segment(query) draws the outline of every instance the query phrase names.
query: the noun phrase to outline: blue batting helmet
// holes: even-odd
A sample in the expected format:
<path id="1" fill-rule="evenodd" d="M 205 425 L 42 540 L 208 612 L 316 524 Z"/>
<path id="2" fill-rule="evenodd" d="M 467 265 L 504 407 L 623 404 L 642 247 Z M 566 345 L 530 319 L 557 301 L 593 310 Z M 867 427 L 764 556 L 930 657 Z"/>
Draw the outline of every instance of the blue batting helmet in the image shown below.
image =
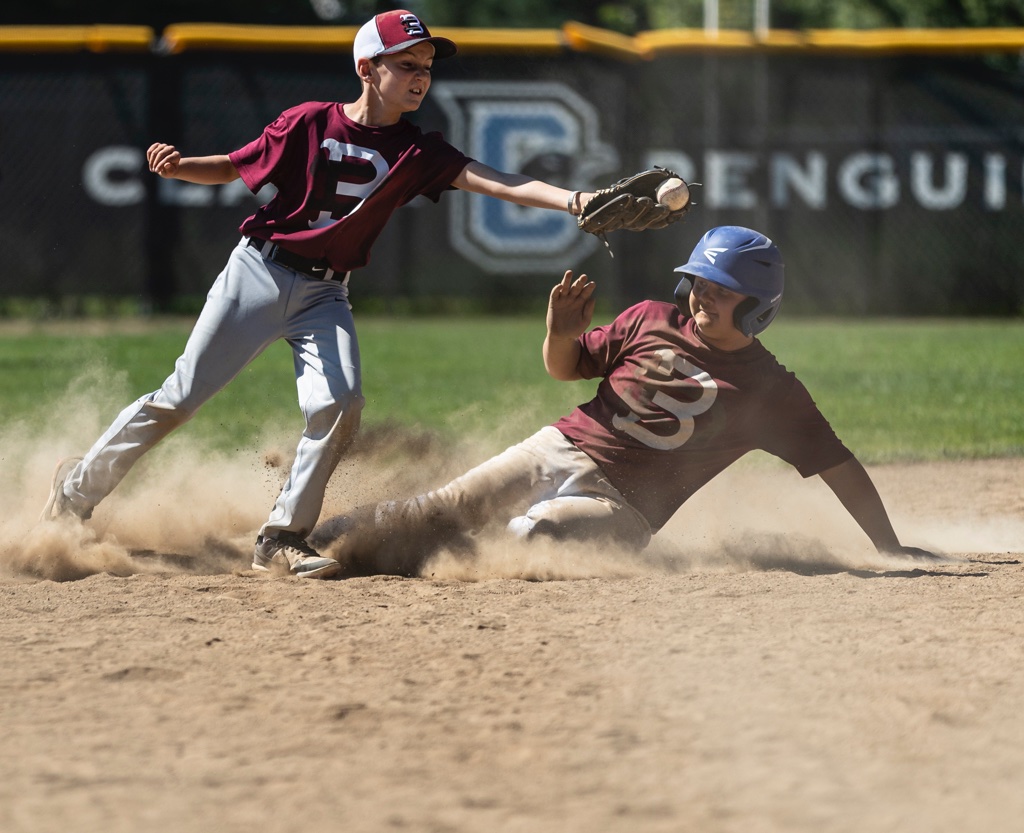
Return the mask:
<path id="1" fill-rule="evenodd" d="M 692 288 L 691 276 L 699 277 L 749 297 L 738 305 L 735 311 L 735 326 L 746 335 L 753 337 L 767 328 L 779 310 L 784 291 L 784 265 L 778 248 L 768 237 L 754 230 L 737 226 L 720 226 L 708 231 L 694 249 L 688 262 L 673 271 L 684 274 L 675 291 L 675 298 L 684 314 L 689 314 L 689 295 Z"/>

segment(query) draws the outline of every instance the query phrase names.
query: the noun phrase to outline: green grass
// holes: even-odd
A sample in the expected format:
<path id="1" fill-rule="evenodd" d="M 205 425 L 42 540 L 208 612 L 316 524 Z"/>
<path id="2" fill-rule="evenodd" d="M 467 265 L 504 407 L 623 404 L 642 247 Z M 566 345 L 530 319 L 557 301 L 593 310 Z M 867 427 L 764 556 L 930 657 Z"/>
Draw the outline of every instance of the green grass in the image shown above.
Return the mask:
<path id="1" fill-rule="evenodd" d="M 941 459 L 1024 455 L 1024 322 L 1012 320 L 886 320 L 859 322 L 797 321 L 781 322 L 765 333 L 764 342 L 803 380 L 844 441 L 865 461 Z"/>
<path id="2" fill-rule="evenodd" d="M 1024 455 L 1024 321 L 889 320 L 862 322 L 789 319 L 776 322 L 762 337 L 767 347 L 800 376 L 841 437 L 866 462 Z M 468 432 L 503 444 L 516 441 L 592 396 L 595 382 L 557 383 L 546 376 L 540 359 L 543 318 L 489 318 L 485 317 L 395 318 L 365 316 L 357 320 L 367 402 L 363 425 L 393 422 L 455 436 Z M 134 397 L 159 387 L 185 342 L 191 321 L 157 321 L 122 333 L 93 321 L 87 334 L 81 327 L 6 327 L 0 331 L 0 424 L 46 427 L 75 418 L 76 402 L 98 401 L 107 420 Z M 295 436 L 302 426 L 295 400 L 290 350 L 277 343 L 207 405 L 186 429 L 222 449 L 245 447 L 267 430 Z"/>

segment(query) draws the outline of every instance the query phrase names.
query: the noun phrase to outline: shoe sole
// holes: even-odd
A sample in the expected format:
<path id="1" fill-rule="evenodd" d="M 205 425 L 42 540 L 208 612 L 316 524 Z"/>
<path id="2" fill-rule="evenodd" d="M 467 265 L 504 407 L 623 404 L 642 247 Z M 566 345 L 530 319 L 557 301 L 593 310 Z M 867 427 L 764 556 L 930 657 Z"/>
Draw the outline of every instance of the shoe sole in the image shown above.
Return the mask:
<path id="1" fill-rule="evenodd" d="M 278 570 L 254 562 L 250 567 L 254 571 L 268 574 L 278 572 L 282 575 L 290 575 L 305 579 L 322 579 L 331 577 L 337 574 L 341 570 L 342 566 L 339 561 L 332 564 L 327 564 L 315 569 L 297 572 L 290 570 L 286 570 L 282 567 Z"/>
<path id="2" fill-rule="evenodd" d="M 40 517 L 40 521 L 56 520 L 58 518 L 52 514 L 60 493 L 68 476 L 83 458 L 79 457 L 67 457 L 58 461 L 53 474 L 49 496 Z"/>

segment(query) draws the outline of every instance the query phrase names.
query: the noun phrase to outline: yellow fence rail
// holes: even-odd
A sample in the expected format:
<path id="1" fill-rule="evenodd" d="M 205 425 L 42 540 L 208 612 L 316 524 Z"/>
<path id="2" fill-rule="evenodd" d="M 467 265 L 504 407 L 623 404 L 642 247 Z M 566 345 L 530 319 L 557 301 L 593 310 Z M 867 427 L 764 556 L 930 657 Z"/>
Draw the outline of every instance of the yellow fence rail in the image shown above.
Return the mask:
<path id="1" fill-rule="evenodd" d="M 143 26 L 91 25 L 87 26 L 0 26 L 0 51 L 21 52 L 77 52 L 146 51 L 151 49 L 156 40 L 156 34 L 152 28 Z"/>
<path id="2" fill-rule="evenodd" d="M 626 61 L 649 60 L 665 54 L 696 51 L 753 49 L 849 53 L 956 53 L 1015 52 L 1024 50 L 1024 28 L 827 30 L 770 30 L 761 37 L 747 30 L 722 30 L 712 35 L 701 29 L 669 29 L 643 32 L 631 36 L 570 21 L 558 29 L 487 29 L 436 27 L 434 33 L 456 40 L 463 54 L 500 54 L 515 53 L 550 54 L 566 51 L 589 53 Z M 358 28 L 353 26 L 268 26 L 195 23 L 180 23 L 167 26 L 160 35 L 148 26 L 0 26 L 0 52 L 106 52 L 151 50 L 167 53 L 220 50 L 322 52 L 349 50 Z"/>

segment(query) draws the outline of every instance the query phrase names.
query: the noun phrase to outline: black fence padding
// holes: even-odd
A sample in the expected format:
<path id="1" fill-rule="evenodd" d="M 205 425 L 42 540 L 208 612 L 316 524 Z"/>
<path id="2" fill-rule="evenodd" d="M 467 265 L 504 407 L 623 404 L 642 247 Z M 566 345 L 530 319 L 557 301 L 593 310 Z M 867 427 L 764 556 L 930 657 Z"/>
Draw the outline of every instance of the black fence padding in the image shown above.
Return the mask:
<path id="1" fill-rule="evenodd" d="M 694 182 L 695 207 L 684 222 L 664 231 L 610 234 L 613 258 L 596 239 L 580 235 L 568 215 L 529 210 L 453 191 L 439 205 L 418 201 L 399 211 L 374 248 L 372 263 L 352 277 L 352 296 L 392 299 L 471 298 L 497 308 L 543 293 L 566 267 L 589 272 L 617 304 L 672 295 L 674 267 L 684 262 L 706 228 L 723 224 L 750 225 L 777 240 L 787 264 L 786 309 L 805 313 L 878 315 L 1019 314 L 1024 310 L 1024 78 L 980 56 L 919 55 L 860 56 L 747 51 L 683 53 L 630 64 L 590 55 L 465 57 L 437 64 L 428 101 L 411 118 L 425 129 L 441 131 L 469 155 L 505 170 L 521 170 L 573 189 L 599 186 L 653 163 L 669 165 Z M 240 183 L 211 188 L 161 180 L 145 171 L 144 150 L 154 139 L 175 143 L 189 156 L 228 152 L 251 140 L 285 108 L 306 100 L 351 100 L 360 91 L 348 55 L 190 52 L 175 54 L 0 55 L 0 289 L 6 297 L 127 296 L 165 307 L 182 298 L 204 295 L 238 237 L 238 224 L 259 205 Z"/>

